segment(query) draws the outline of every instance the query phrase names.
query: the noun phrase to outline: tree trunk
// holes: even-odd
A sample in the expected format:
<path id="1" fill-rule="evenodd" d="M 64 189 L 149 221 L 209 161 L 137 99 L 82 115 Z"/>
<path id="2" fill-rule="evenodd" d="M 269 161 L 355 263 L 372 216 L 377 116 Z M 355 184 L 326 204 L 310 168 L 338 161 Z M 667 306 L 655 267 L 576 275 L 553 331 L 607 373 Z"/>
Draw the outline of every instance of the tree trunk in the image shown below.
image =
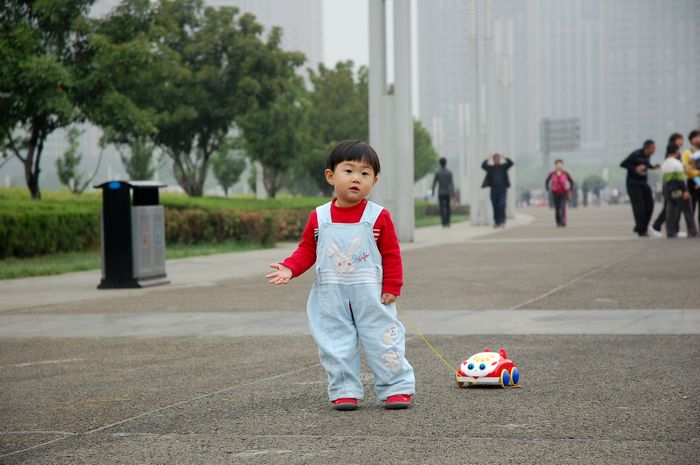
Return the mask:
<path id="1" fill-rule="evenodd" d="M 43 148 L 43 141 L 40 140 L 39 130 L 32 126 L 32 132 L 27 149 L 26 155 L 24 159 L 20 158 L 24 165 L 25 180 L 33 200 L 41 200 L 41 192 L 39 184 L 40 164 L 41 152 Z"/>

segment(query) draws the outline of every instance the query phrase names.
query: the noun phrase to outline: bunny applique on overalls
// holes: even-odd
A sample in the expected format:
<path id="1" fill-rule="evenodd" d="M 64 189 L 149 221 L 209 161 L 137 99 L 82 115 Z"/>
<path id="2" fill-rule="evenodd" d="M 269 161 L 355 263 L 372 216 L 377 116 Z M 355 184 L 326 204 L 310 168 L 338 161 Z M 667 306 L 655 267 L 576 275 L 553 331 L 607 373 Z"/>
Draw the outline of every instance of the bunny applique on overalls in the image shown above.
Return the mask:
<path id="1" fill-rule="evenodd" d="M 317 260 L 315 266 L 316 276 L 308 301 L 307 310 L 311 333 L 319 348 L 320 360 L 328 376 L 328 393 L 331 401 L 340 398 L 363 399 L 364 392 L 360 377 L 359 343 L 363 346 L 368 364 L 376 380 L 375 387 L 378 399 L 383 400 L 390 396 L 400 394 L 415 394 L 414 370 L 405 358 L 405 329 L 398 319 L 395 304 L 385 305 L 381 303 L 382 287 L 382 258 L 373 235 L 373 227 L 384 207 L 368 201 L 359 223 L 333 223 L 331 219 L 331 202 L 316 208 L 318 221 Z"/>

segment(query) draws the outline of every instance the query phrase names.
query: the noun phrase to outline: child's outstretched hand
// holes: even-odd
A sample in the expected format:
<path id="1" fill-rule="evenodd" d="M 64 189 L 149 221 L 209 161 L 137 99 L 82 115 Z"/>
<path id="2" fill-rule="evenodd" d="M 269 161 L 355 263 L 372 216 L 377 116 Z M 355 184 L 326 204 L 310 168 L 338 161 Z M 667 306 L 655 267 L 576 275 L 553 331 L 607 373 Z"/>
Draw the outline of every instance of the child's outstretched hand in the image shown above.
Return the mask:
<path id="1" fill-rule="evenodd" d="M 268 283 L 275 285 L 287 284 L 293 276 L 291 269 L 279 263 L 274 263 L 269 266 L 278 270 L 269 274 L 264 277 L 268 280 Z"/>
<path id="2" fill-rule="evenodd" d="M 386 305 L 391 304 L 395 302 L 397 298 L 395 295 L 388 293 L 383 293 L 381 299 L 381 303 Z"/>

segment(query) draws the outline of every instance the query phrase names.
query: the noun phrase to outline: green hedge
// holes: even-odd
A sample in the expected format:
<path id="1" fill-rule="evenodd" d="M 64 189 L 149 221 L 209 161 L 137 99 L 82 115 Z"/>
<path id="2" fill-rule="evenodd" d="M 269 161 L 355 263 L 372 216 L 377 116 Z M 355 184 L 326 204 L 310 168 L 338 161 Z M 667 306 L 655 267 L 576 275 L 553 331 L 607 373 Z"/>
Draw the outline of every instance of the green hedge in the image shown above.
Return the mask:
<path id="1" fill-rule="evenodd" d="M 270 244 L 276 241 L 294 241 L 300 238 L 309 213 L 308 209 L 290 209 L 282 211 L 268 211 L 254 212 L 225 209 L 208 210 L 198 209 L 179 210 L 174 208 L 166 208 L 166 244 L 195 244 L 205 242 L 217 243 L 232 240 L 257 244 Z M 71 212 L 56 210 L 21 212 L 0 212 L 0 258 L 14 257 L 23 258 L 60 252 L 88 250 L 98 248 L 100 241 L 99 213 L 78 208 Z"/>
<path id="2" fill-rule="evenodd" d="M 51 254 L 59 252 L 87 250 L 96 247 L 100 240 L 99 215 L 82 209 L 73 212 L 57 210 L 51 211 L 32 211 L 6 212 L 0 213 L 0 258 L 13 257 L 28 257 Z"/>
<path id="3" fill-rule="evenodd" d="M 161 199 L 165 207 L 166 227 L 166 244 L 218 243 L 231 240 L 257 244 L 261 243 L 268 244 L 278 241 L 299 241 L 310 211 L 327 200 L 322 198 L 286 198 L 258 201 L 254 199 L 192 198 L 175 194 L 164 194 Z M 64 193 L 49 193 L 44 200 L 36 201 L 29 199 L 25 192 L 9 189 L 0 189 L 0 259 L 10 257 L 22 258 L 71 251 L 82 251 L 98 248 L 100 241 L 99 216 L 101 195 L 93 193 L 77 197 Z M 439 206 L 426 202 L 416 202 L 416 218 L 439 214 Z M 468 214 L 468 205 L 453 206 L 453 214 Z"/>

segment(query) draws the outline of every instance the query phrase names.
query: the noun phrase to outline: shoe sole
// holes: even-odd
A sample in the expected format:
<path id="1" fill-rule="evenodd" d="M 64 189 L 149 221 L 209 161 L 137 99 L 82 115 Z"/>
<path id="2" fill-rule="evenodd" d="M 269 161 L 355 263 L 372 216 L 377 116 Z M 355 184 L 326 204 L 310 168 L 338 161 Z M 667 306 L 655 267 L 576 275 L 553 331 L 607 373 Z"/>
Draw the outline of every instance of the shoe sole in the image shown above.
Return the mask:
<path id="1" fill-rule="evenodd" d="M 394 403 L 385 404 L 384 407 L 386 409 L 392 410 L 405 409 L 410 408 L 408 407 L 412 404 L 409 402 L 392 402 Z"/>
<path id="2" fill-rule="evenodd" d="M 353 411 L 358 409 L 358 405 L 350 403 L 343 403 L 341 404 L 333 405 L 333 408 L 338 411 Z"/>

